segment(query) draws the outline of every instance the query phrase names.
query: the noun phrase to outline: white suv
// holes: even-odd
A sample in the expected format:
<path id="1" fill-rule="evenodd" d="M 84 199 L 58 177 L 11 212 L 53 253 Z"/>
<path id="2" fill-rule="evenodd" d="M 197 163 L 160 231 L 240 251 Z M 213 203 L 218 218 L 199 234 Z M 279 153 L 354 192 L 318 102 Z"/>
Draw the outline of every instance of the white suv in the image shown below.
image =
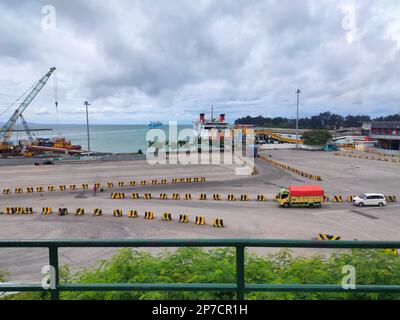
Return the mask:
<path id="1" fill-rule="evenodd" d="M 383 194 L 379 194 L 367 193 L 359 196 L 354 197 L 353 200 L 353 204 L 360 207 L 365 206 L 385 206 L 387 203 L 385 196 Z"/>

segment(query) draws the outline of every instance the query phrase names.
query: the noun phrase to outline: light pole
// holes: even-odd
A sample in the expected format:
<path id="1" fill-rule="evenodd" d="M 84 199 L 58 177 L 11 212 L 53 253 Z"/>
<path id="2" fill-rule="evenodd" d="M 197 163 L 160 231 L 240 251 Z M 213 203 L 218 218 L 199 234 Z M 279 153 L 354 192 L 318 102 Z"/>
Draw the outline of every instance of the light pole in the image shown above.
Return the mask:
<path id="1" fill-rule="evenodd" d="M 298 151 L 298 147 L 299 127 L 299 96 L 301 92 L 299 88 L 296 92 L 297 96 L 297 107 L 296 124 L 296 151 Z"/>
<path id="2" fill-rule="evenodd" d="M 89 154 L 91 151 L 90 145 L 90 141 L 89 124 L 88 111 L 88 107 L 90 104 L 86 101 L 85 100 L 84 104 L 86 108 L 86 112 L 87 128 L 87 133 L 88 149 Z"/>

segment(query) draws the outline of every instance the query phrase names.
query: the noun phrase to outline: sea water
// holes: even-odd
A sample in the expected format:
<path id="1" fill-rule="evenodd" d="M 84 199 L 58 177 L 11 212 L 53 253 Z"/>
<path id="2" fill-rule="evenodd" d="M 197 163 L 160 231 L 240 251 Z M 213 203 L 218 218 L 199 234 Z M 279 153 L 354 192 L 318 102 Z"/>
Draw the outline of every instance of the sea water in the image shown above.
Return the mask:
<path id="1" fill-rule="evenodd" d="M 149 145 L 148 141 L 146 141 L 146 136 L 149 130 L 148 125 L 90 125 L 89 128 L 91 151 L 98 152 L 127 153 L 133 153 L 139 150 L 146 151 Z M 64 137 L 71 141 L 73 145 L 81 145 L 83 150 L 87 150 L 87 129 L 86 125 L 48 125 L 30 124 L 31 129 L 53 129 L 50 131 L 40 131 L 32 132 L 37 138 L 49 138 Z M 14 134 L 13 140 L 20 140 L 27 139 L 25 133 Z M 169 126 L 165 125 L 156 130 L 163 130 L 168 139 Z M 178 132 L 183 129 L 191 129 L 192 125 L 178 125 Z"/>

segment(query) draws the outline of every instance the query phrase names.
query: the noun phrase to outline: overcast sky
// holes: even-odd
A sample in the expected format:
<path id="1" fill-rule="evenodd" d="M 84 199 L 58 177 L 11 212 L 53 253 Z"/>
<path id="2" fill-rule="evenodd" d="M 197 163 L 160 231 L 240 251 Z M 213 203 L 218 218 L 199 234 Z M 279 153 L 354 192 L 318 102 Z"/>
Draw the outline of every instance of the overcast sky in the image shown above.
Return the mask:
<path id="1" fill-rule="evenodd" d="M 6 108 L 53 66 L 57 67 L 60 119 L 61 123 L 85 123 L 83 102 L 87 100 L 92 104 L 90 112 L 92 123 L 145 123 L 158 120 L 162 121 L 175 120 L 189 123 L 201 112 L 208 112 L 212 103 L 216 113 L 226 113 L 229 121 L 247 115 L 295 117 L 296 89 L 301 89 L 301 117 L 329 110 L 341 114 L 360 114 L 383 115 L 400 112 L 400 0 L 386 0 L 333 1 L 327 0 L 145 0 L 42 1 L 0 0 L 0 115 L 0 122 L 4 122 L 13 111 Z M 25 112 L 25 118 L 30 122 L 54 123 L 56 118 L 54 103 L 54 83 L 52 78 Z M 45 5 L 54 5 L 55 14 L 49 9 Z"/>

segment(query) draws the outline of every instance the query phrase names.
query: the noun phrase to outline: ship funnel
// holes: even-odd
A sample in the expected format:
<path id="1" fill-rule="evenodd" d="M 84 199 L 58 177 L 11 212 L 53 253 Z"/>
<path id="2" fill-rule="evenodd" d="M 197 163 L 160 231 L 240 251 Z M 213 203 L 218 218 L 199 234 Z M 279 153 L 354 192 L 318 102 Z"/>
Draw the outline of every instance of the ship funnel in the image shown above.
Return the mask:
<path id="1" fill-rule="evenodd" d="M 200 122 L 204 123 L 205 121 L 205 115 L 206 114 L 202 113 L 200 115 Z"/>
<path id="2" fill-rule="evenodd" d="M 220 122 L 225 122 L 225 114 L 220 114 Z"/>

